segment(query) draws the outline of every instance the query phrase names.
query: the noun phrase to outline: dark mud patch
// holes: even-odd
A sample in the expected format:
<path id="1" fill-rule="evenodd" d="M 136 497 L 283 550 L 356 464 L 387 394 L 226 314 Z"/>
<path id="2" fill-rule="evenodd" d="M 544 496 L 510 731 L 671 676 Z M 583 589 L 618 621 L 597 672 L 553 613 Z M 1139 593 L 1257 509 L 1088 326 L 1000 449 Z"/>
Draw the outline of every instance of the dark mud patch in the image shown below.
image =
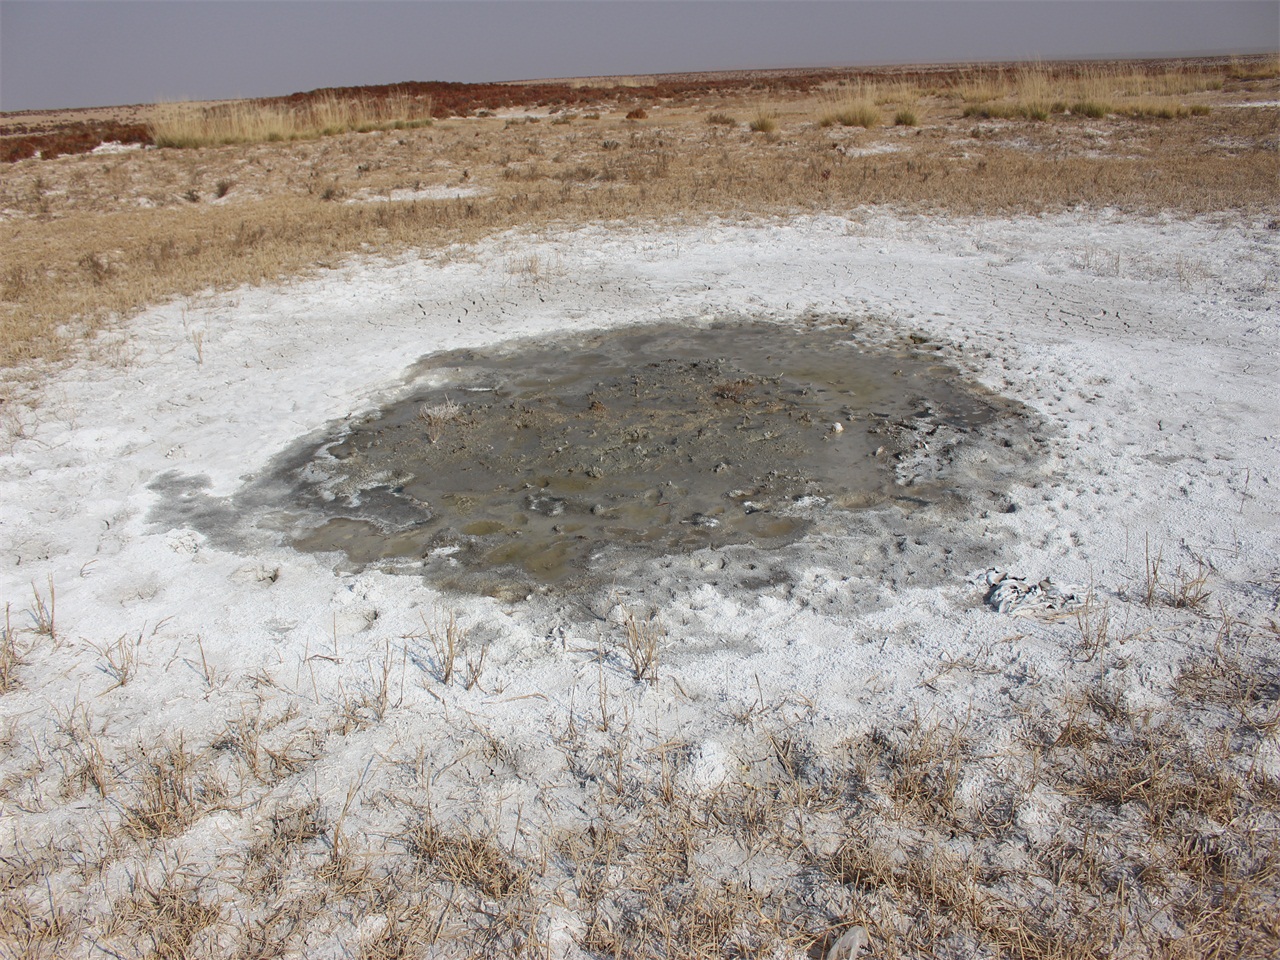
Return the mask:
<path id="1" fill-rule="evenodd" d="M 342 554 L 349 568 L 376 567 L 425 575 L 445 587 L 504 596 L 582 586 L 638 559 L 744 544 L 773 549 L 803 537 L 822 518 L 893 502 L 909 508 L 962 494 L 924 451 L 979 443 L 989 428 L 1021 418 L 1016 405 L 969 383 L 921 344 L 870 348 L 839 323 L 794 325 L 755 322 L 696 327 L 666 325 L 434 355 L 417 364 L 403 397 L 356 423 L 347 424 L 283 457 L 259 486 L 285 493 L 283 527 L 295 548 Z"/>

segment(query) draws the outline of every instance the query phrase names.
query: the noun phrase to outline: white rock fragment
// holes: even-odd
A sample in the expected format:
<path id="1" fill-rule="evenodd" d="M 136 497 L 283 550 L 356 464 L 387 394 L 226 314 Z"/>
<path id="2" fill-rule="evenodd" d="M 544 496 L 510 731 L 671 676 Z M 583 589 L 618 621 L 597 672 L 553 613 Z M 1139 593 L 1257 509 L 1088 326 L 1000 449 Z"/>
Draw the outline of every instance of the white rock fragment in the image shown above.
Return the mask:
<path id="1" fill-rule="evenodd" d="M 831 946 L 824 955 L 824 960 L 854 960 L 863 949 L 869 945 L 868 934 L 863 926 L 855 926 L 848 929 Z"/>

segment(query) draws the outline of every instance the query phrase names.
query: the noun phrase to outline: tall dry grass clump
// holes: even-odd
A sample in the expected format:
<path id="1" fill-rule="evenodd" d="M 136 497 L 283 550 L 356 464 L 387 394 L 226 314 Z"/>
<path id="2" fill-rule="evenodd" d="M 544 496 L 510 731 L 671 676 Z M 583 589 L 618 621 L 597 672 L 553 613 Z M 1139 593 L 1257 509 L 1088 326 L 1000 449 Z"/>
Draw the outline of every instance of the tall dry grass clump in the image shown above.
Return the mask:
<path id="1" fill-rule="evenodd" d="M 869 129 L 879 125 L 882 113 L 877 105 L 879 98 L 875 85 L 860 85 L 844 88 L 838 92 L 824 98 L 824 107 L 819 119 L 820 127 L 830 127 L 837 124 L 848 127 L 861 127 Z"/>
<path id="2" fill-rule="evenodd" d="M 752 132 L 771 134 L 775 133 L 778 128 L 777 111 L 760 106 L 757 110 L 755 115 L 748 125 Z"/>
<path id="3" fill-rule="evenodd" d="M 310 139 L 352 131 L 363 132 L 378 129 L 406 129 L 431 124 L 432 100 L 401 95 L 375 99 L 340 98 L 331 95 L 314 99 L 297 106 L 261 101 L 241 101 L 212 105 L 169 103 L 157 107 L 148 127 L 156 146 L 189 148 L 218 145 Z"/>
<path id="4" fill-rule="evenodd" d="M 1280 53 L 1274 53 L 1262 58 L 1255 59 L 1233 58 L 1227 70 L 1227 75 L 1230 79 L 1241 80 L 1251 80 L 1274 79 L 1280 78 Z"/>
<path id="5" fill-rule="evenodd" d="M 1051 115 L 1067 113 L 1098 119 L 1113 113 L 1138 118 L 1165 119 L 1208 114 L 1208 107 L 1203 104 L 1184 105 L 1177 97 L 1222 89 L 1224 81 L 1222 72 L 1189 68 L 1146 71 L 1139 68 L 1111 65 L 1090 65 L 1074 71 L 1056 71 L 1043 65 L 1027 65 L 1009 73 L 1002 72 L 993 76 L 974 76 L 957 85 L 952 93 L 967 103 L 962 112 L 965 118 L 1047 120 Z"/>

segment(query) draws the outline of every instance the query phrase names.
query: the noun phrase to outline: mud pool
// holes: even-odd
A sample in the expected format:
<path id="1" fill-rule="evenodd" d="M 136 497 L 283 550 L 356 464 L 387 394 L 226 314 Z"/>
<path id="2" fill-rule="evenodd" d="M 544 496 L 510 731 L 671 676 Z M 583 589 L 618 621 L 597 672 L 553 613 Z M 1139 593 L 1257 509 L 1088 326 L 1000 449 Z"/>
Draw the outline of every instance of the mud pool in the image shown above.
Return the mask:
<path id="1" fill-rule="evenodd" d="M 431 355 L 415 365 L 400 396 L 370 416 L 342 424 L 292 450 L 258 486 L 278 502 L 272 523 L 298 550 L 341 553 L 344 566 L 419 573 L 447 587 L 502 596 L 570 586 L 644 559 L 745 543 L 769 550 L 796 541 L 816 525 L 891 502 L 911 509 L 961 496 L 974 477 L 953 476 L 939 466 L 957 450 L 982 443 L 987 428 L 1021 419 L 1015 405 L 967 382 L 927 344 L 870 345 L 854 335 L 850 321 L 805 323 L 735 322 L 703 327 L 663 325 Z"/>

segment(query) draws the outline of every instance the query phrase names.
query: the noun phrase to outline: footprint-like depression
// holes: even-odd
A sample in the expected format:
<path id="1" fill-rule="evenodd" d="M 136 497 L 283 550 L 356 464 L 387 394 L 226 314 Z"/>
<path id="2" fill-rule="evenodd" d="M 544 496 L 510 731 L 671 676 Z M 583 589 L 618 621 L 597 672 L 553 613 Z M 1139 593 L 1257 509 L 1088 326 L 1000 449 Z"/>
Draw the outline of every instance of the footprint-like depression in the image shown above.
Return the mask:
<path id="1" fill-rule="evenodd" d="M 1037 456 L 1028 410 L 967 380 L 939 358 L 942 348 L 916 337 L 888 343 L 861 336 L 852 320 L 723 322 L 711 325 L 654 325 L 437 353 L 416 362 L 395 399 L 369 415 L 333 424 L 280 456 L 231 503 L 204 501 L 192 481 L 171 475 L 155 484 L 163 496 L 158 519 L 183 522 L 211 534 L 246 524 L 269 529 L 299 550 L 335 553 L 345 569 L 377 568 L 426 576 L 446 588 L 500 596 L 575 589 L 647 559 L 743 544 L 770 551 L 815 533 L 853 529 L 857 514 L 887 505 L 905 512 L 1000 499 L 998 489 Z"/>

